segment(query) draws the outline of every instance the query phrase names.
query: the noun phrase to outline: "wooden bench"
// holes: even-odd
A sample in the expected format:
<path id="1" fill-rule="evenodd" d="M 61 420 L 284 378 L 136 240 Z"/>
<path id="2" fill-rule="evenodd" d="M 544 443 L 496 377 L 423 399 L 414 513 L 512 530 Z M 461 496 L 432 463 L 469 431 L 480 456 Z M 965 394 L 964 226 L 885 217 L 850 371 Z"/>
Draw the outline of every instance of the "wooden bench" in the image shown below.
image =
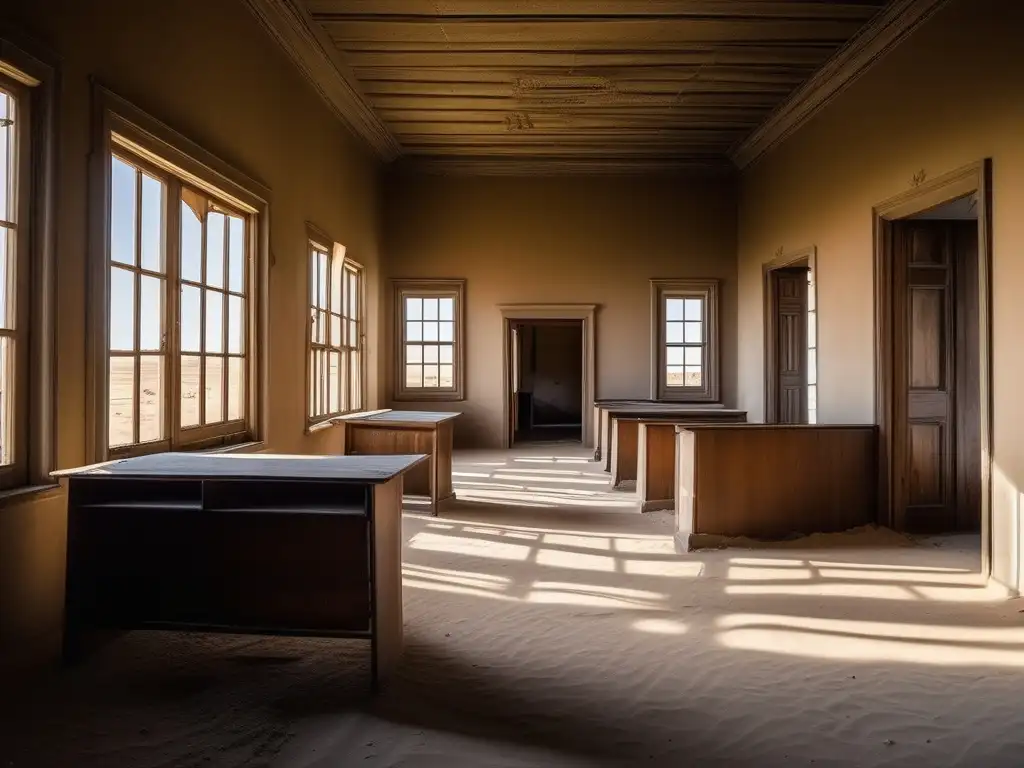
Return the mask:
<path id="1" fill-rule="evenodd" d="M 388 410 L 362 415 L 337 417 L 334 422 L 344 427 L 343 443 L 345 455 L 377 455 L 426 454 L 428 461 L 410 471 L 405 479 L 405 492 L 407 496 L 427 498 L 430 514 L 436 516 L 439 510 L 455 500 L 452 476 L 453 422 L 461 414 L 457 412 L 409 411 Z"/>
<path id="2" fill-rule="evenodd" d="M 68 479 L 68 534 L 65 605 L 64 659 L 77 662 L 109 632 L 137 629 L 352 638 L 368 639 L 371 650 L 371 677 L 374 688 L 397 665 L 403 645 L 401 503 L 403 474 L 426 462 L 426 456 L 299 456 L 162 453 L 54 473 Z"/>
<path id="3" fill-rule="evenodd" d="M 800 534 L 838 532 L 877 522 L 877 427 L 870 425 L 746 425 L 676 426 L 676 487 L 675 492 L 676 542 L 683 551 L 719 546 L 733 537 L 773 540 Z"/>
<path id="4" fill-rule="evenodd" d="M 620 489 L 632 488 L 637 481 L 640 449 L 639 434 L 640 424 L 644 422 L 678 424 L 729 423 L 745 423 L 748 414 L 744 411 L 716 406 L 712 407 L 676 404 L 656 404 L 648 406 L 623 405 L 608 407 L 609 442 L 611 447 L 605 469 L 611 474 L 613 487 Z"/>

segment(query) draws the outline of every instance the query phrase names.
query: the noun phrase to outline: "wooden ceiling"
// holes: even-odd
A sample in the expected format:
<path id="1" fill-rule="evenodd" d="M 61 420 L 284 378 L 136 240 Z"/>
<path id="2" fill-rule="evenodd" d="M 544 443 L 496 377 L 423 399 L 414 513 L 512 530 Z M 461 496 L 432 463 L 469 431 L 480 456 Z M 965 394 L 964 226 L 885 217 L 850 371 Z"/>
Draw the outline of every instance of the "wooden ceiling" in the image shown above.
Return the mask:
<path id="1" fill-rule="evenodd" d="M 366 100 L 406 154 L 426 165 L 483 167 L 525 161 L 537 167 L 597 164 L 610 168 L 718 166 L 728 163 L 729 153 L 886 5 L 884 0 L 350 0 L 305 0 L 305 6 L 352 72 Z"/>

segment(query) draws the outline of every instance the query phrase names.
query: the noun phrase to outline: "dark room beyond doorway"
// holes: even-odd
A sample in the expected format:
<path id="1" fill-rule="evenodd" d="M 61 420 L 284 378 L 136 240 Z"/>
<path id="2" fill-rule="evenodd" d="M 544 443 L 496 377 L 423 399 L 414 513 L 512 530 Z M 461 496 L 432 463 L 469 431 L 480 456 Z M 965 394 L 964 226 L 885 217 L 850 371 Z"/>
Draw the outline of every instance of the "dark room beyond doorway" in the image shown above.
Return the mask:
<path id="1" fill-rule="evenodd" d="M 581 320 L 521 320 L 513 324 L 513 348 L 516 364 L 513 371 L 515 443 L 566 441 L 581 441 L 583 417 L 583 328 Z"/>

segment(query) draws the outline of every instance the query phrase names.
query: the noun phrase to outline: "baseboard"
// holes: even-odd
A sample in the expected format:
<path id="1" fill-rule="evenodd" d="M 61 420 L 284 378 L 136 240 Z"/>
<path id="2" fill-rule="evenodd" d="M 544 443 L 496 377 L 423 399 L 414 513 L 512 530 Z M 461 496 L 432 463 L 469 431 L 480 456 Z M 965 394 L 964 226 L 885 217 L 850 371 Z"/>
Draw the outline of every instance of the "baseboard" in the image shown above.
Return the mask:
<path id="1" fill-rule="evenodd" d="M 674 509 L 675 504 L 674 499 L 666 499 L 664 500 L 651 500 L 643 501 L 641 505 L 641 511 L 646 513 L 647 512 L 662 511 Z"/>
<path id="2" fill-rule="evenodd" d="M 623 480 L 613 485 L 613 490 L 627 492 L 635 492 L 636 488 L 636 480 Z"/>

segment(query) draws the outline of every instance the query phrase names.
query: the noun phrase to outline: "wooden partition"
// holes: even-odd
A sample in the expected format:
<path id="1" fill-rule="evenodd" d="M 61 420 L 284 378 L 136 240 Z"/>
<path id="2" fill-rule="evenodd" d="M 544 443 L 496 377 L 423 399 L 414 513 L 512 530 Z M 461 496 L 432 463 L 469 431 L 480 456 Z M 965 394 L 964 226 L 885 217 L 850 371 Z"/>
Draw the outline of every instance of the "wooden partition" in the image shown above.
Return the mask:
<path id="1" fill-rule="evenodd" d="M 660 403 L 646 406 L 627 405 L 610 407 L 607 411 L 609 422 L 609 442 L 611 447 L 605 469 L 611 473 L 614 488 L 622 489 L 633 488 L 637 481 L 640 449 L 639 428 L 641 423 L 697 424 L 746 423 L 746 412 L 717 406 L 711 407 Z"/>
<path id="2" fill-rule="evenodd" d="M 768 540 L 818 532 L 839 532 L 877 521 L 877 427 L 870 425 L 752 425 L 676 427 L 676 477 L 675 499 L 677 543 L 685 550 L 721 545 L 728 537 L 744 537 Z"/>
<path id="3" fill-rule="evenodd" d="M 594 461 L 608 460 L 610 452 L 609 428 L 610 422 L 607 415 L 608 410 L 613 407 L 629 405 L 642 406 L 656 405 L 657 401 L 650 400 L 608 399 L 595 401 L 592 418 L 593 422 L 593 433 L 595 437 L 595 444 Z"/>

